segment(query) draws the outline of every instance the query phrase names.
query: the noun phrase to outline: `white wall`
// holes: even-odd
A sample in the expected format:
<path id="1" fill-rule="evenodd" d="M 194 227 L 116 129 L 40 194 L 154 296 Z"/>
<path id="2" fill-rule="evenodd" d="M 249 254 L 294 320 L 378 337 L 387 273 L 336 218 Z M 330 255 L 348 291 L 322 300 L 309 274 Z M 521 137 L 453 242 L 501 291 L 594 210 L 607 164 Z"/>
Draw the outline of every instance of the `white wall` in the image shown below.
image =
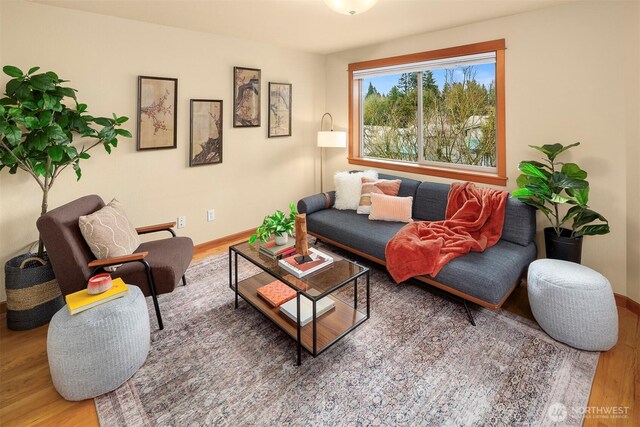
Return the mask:
<path id="1" fill-rule="evenodd" d="M 338 130 L 348 127 L 347 102 L 347 67 L 349 63 L 497 39 L 506 38 L 506 93 L 508 190 L 513 190 L 518 172 L 516 167 L 519 161 L 539 157 L 527 146 L 559 142 L 565 144 L 579 141 L 583 144 L 563 159 L 575 161 L 588 171 L 591 188 L 591 206 L 609 219 L 612 232 L 606 236 L 586 237 L 584 242 L 583 263 L 603 273 L 611 282 L 615 292 L 640 299 L 638 276 L 640 230 L 638 195 L 638 133 L 639 113 L 638 78 L 640 71 L 638 64 L 639 37 L 638 2 L 607 2 L 589 3 L 578 2 L 569 4 L 436 32 L 409 37 L 377 45 L 328 55 L 326 76 L 327 110 L 333 114 Z M 326 169 L 325 182 L 337 171 L 350 168 L 345 158 L 346 152 L 330 151 L 330 160 Z M 413 176 L 421 180 L 447 181 L 426 176 Z M 539 231 L 547 225 L 540 218 Z"/>
<path id="2" fill-rule="evenodd" d="M 65 171 L 52 190 L 49 206 L 53 208 L 86 194 L 98 194 L 107 201 L 116 196 L 125 206 L 133 223 L 138 226 L 175 220 L 178 215 L 187 215 L 187 227 L 177 232 L 191 237 L 197 244 L 258 226 L 264 215 L 276 209 L 287 209 L 289 203 L 311 193 L 319 186 L 316 165 L 315 133 L 324 108 L 324 57 L 253 42 L 19 1 L 0 2 L 0 54 L 2 65 L 11 64 L 25 70 L 34 65 L 56 72 L 78 90 L 79 100 L 87 104 L 93 115 L 109 115 L 113 112 L 131 118 L 125 127 L 135 134 L 131 140 L 122 140 L 110 156 L 99 147 L 83 165 L 83 178 L 76 183 L 73 171 Z M 178 77 L 178 149 L 137 152 L 135 148 L 137 75 Z M 0 260 L 3 264 L 37 238 L 35 222 L 39 214 L 41 194 L 35 182 L 25 173 L 10 175 L 3 170 L 0 174 Z M 224 151 L 222 164 L 188 168 L 189 102 L 191 98 L 224 99 Z M 262 68 L 262 126 L 258 128 L 232 128 L 232 78 L 233 66 Z M 293 83 L 293 137 L 267 139 L 267 93 L 269 81 Z M 206 209 L 215 208 L 217 219 L 206 223 Z M 0 277 L 0 301 L 5 300 L 3 268 Z M 4 74 L 0 80 L 3 89 L 8 78 Z"/>

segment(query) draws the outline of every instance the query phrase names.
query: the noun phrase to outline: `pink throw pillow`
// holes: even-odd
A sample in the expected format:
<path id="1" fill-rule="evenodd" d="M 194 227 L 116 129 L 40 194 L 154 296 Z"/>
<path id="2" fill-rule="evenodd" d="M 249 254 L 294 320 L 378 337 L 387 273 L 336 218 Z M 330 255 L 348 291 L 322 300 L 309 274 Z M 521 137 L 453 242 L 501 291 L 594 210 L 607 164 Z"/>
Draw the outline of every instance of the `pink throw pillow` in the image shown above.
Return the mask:
<path id="1" fill-rule="evenodd" d="M 383 194 L 371 193 L 371 208 L 369 216 L 369 220 L 377 220 L 397 222 L 412 222 L 412 211 L 413 197 L 402 197 L 390 196 Z"/>

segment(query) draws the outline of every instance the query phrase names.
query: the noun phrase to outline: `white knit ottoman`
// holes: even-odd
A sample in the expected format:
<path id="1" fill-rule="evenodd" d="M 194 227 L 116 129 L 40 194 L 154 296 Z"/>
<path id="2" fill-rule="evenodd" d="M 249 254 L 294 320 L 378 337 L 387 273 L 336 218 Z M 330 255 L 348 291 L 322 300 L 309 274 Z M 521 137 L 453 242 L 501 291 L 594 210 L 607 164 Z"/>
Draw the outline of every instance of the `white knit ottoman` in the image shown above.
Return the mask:
<path id="1" fill-rule="evenodd" d="M 57 391 L 67 400 L 77 401 L 95 397 L 115 389 L 132 376 L 145 361 L 150 347 L 150 328 L 148 314 L 144 296 L 138 287 L 130 285 L 128 295 L 71 316 L 66 305 L 54 315 L 49 326 L 47 343 L 48 359 L 53 383 Z"/>
<path id="2" fill-rule="evenodd" d="M 612 290 L 609 282 L 602 274 L 582 265 L 565 261 L 550 259 L 539 259 L 530 264 L 528 272 L 528 293 L 530 305 L 535 318 L 545 332 L 555 339 L 576 348 L 591 351 L 607 351 L 616 344 L 618 332 L 618 315 Z"/>

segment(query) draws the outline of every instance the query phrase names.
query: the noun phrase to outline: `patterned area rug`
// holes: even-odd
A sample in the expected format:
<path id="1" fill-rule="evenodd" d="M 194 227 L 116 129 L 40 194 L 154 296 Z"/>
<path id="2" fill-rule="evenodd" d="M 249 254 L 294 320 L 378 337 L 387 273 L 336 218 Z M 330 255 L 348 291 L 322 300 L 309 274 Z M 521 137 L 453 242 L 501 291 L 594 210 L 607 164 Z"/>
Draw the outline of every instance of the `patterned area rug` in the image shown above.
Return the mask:
<path id="1" fill-rule="evenodd" d="M 188 285 L 159 298 L 166 329 L 158 332 L 150 298 L 148 302 L 152 324 L 152 349 L 144 366 L 119 389 L 95 399 L 101 426 L 167 425 L 264 426 L 289 425 L 322 426 L 344 425 L 427 426 L 478 426 L 581 425 L 582 417 L 577 409 L 586 406 L 599 353 L 581 352 L 552 340 L 534 323 L 504 311 L 496 312 L 480 308 L 474 310 L 477 327 L 469 324 L 462 305 L 417 285 L 394 285 L 385 271 L 371 265 L 372 318 L 316 359 L 304 353 L 302 366 L 295 367 L 295 342 L 242 300 L 238 310 L 233 309 L 233 292 L 228 286 L 228 262 L 226 254 L 197 262 L 187 271 Z M 246 275 L 251 273 L 249 263 L 239 265 Z"/>

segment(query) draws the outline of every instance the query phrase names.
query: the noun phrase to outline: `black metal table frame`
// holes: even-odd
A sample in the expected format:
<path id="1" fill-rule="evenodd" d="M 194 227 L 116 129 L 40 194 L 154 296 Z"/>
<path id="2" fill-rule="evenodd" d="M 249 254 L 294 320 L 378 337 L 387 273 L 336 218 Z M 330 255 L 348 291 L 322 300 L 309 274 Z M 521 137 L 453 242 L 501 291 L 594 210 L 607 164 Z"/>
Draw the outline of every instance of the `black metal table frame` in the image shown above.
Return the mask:
<path id="1" fill-rule="evenodd" d="M 352 261 L 344 260 L 354 264 L 363 269 L 362 271 L 333 288 L 313 297 L 312 302 L 313 316 L 312 320 L 313 340 L 313 349 L 312 351 L 303 346 L 301 340 L 300 307 L 300 297 L 304 296 L 300 290 L 288 284 L 284 281 L 282 282 L 296 290 L 297 310 L 297 336 L 296 340 L 297 348 L 297 366 L 301 366 L 301 354 L 303 349 L 313 356 L 314 358 L 326 351 L 342 338 L 355 329 L 370 318 L 370 269 Z M 317 349 L 317 329 L 316 302 L 326 296 L 344 287 L 353 282 L 354 290 L 354 310 L 357 310 L 358 304 L 358 278 L 364 275 L 366 276 L 366 316 L 351 326 L 341 333 L 319 351 Z M 254 260 L 247 257 L 243 253 L 236 249 L 235 245 L 229 247 L 229 286 L 235 293 L 235 300 L 234 309 L 238 309 L 239 296 L 260 313 L 268 319 L 281 330 L 289 335 L 286 331 L 265 313 L 240 293 L 238 289 L 238 255 L 248 261 L 276 279 L 281 280 L 282 278 L 276 276 Z"/>

